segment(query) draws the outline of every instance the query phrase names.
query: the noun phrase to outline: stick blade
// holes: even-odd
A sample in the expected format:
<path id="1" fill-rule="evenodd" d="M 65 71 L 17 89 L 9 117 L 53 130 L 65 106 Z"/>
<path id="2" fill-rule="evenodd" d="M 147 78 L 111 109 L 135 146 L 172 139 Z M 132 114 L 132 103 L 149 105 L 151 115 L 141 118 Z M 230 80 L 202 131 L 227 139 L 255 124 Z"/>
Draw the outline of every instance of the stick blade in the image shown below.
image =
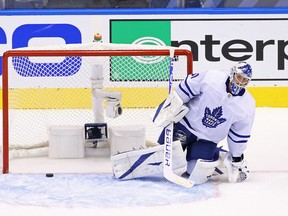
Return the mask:
<path id="1" fill-rule="evenodd" d="M 191 180 L 183 178 L 173 173 L 164 173 L 164 177 L 171 182 L 175 183 L 176 184 L 187 188 L 191 188 L 193 187 L 195 183 Z"/>

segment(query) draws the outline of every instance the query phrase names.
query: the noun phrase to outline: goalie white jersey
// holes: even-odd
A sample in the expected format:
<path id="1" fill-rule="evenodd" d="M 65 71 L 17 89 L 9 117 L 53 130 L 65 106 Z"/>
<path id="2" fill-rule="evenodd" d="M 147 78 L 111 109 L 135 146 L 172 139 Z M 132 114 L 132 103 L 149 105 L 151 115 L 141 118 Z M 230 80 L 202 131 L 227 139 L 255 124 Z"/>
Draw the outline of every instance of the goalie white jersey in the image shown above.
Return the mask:
<path id="1" fill-rule="evenodd" d="M 180 122 L 184 126 L 199 139 L 203 139 L 218 143 L 227 137 L 229 149 L 233 156 L 241 156 L 246 147 L 246 144 L 250 136 L 251 130 L 253 124 L 255 112 L 255 101 L 248 91 L 243 89 L 238 96 L 233 96 L 228 92 L 229 72 L 214 70 L 208 71 L 187 76 L 185 80 L 179 84 L 175 91 L 183 101 L 184 104 L 189 108 L 189 112 L 185 116 Z"/>

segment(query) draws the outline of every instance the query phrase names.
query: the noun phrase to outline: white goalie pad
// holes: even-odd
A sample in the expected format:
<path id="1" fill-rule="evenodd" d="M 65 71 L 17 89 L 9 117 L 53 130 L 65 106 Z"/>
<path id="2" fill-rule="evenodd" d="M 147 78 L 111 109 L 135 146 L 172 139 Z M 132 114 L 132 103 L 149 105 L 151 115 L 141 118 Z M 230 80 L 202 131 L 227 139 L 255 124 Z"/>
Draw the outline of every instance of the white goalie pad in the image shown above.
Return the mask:
<path id="1" fill-rule="evenodd" d="M 183 101 L 181 99 L 175 91 L 172 91 L 164 102 L 159 105 L 156 109 L 155 114 L 153 118 L 153 122 L 158 126 L 161 127 L 165 127 L 172 122 L 176 122 L 175 123 L 179 121 L 188 113 L 189 109 L 187 106 L 183 105 Z"/>
<path id="2" fill-rule="evenodd" d="M 126 153 L 122 153 L 111 157 L 112 163 L 112 168 L 114 177 L 121 180 L 125 180 L 143 177 L 157 175 L 163 173 L 163 165 L 164 145 L 159 145 L 157 146 L 148 148 L 140 150 L 131 151 Z M 173 169 L 178 169 L 186 166 L 185 154 L 184 153 L 180 141 L 175 141 L 177 142 L 173 142 Z"/>
<path id="3" fill-rule="evenodd" d="M 208 181 L 209 178 L 211 177 L 215 170 L 215 168 L 219 166 L 221 161 L 221 159 L 219 159 L 216 161 L 207 161 L 200 159 L 198 159 L 194 168 L 189 178 L 189 180 L 191 180 L 195 182 L 195 184 L 202 184 Z"/>
<path id="4" fill-rule="evenodd" d="M 196 161 L 192 161 L 192 164 L 195 164 L 190 176 L 189 175 L 189 179 L 195 182 L 195 184 L 202 184 L 208 181 L 211 176 L 215 175 L 215 173 L 219 174 L 223 174 L 224 172 L 225 166 L 224 166 L 223 162 L 227 154 L 226 151 L 220 151 L 218 160 L 214 161 L 199 159 Z M 189 160 L 187 167 L 187 172 L 188 170 L 190 165 L 190 161 Z"/>

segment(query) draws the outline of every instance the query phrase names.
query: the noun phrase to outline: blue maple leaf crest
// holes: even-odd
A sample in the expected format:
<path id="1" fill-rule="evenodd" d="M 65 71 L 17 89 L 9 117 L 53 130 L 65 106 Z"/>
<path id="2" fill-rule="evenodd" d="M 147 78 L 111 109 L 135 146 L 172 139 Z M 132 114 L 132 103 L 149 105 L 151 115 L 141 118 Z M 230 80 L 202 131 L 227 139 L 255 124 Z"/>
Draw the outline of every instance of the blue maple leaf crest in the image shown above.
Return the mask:
<path id="1" fill-rule="evenodd" d="M 214 108 L 211 114 L 211 110 L 207 107 L 205 109 L 204 113 L 204 117 L 202 119 L 202 124 L 207 127 L 211 128 L 215 128 L 222 123 L 226 121 L 226 119 L 220 117 L 223 115 L 222 106 L 218 107 Z"/>

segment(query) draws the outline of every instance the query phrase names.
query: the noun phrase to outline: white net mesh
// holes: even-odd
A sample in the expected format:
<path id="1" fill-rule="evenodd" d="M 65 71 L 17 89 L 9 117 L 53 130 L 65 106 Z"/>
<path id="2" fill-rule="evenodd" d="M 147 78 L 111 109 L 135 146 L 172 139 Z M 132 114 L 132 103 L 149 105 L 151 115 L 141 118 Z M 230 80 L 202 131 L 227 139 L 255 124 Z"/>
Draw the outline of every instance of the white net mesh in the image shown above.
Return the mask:
<path id="1" fill-rule="evenodd" d="M 8 61 L 9 87 L 9 150 L 22 149 L 30 149 L 48 146 L 48 137 L 49 127 L 53 125 L 82 125 L 95 122 L 92 99 L 91 86 L 91 78 L 93 71 L 101 66 L 99 72 L 103 78 L 103 89 L 122 93 L 121 103 L 123 110 L 123 114 L 116 118 L 105 117 L 104 121 L 110 126 L 119 125 L 127 126 L 140 125 L 145 126 L 147 140 L 156 142 L 162 129 L 154 126 L 151 119 L 154 108 L 166 98 L 168 93 L 168 82 L 170 63 L 170 56 L 157 56 L 153 52 L 146 56 L 98 56 L 85 57 L 81 56 L 57 56 L 57 51 L 55 51 L 53 56 L 23 56 L 9 57 Z M 120 44 L 91 43 L 91 44 L 68 45 L 62 46 L 29 48 L 30 50 L 83 50 L 107 50 L 111 53 L 121 50 L 124 54 L 126 50 L 163 50 L 163 47 L 143 45 L 139 46 Z M 187 56 L 177 56 L 174 66 L 174 86 L 187 76 Z M 96 109 L 105 109 L 105 102 L 102 107 L 96 107 Z"/>

